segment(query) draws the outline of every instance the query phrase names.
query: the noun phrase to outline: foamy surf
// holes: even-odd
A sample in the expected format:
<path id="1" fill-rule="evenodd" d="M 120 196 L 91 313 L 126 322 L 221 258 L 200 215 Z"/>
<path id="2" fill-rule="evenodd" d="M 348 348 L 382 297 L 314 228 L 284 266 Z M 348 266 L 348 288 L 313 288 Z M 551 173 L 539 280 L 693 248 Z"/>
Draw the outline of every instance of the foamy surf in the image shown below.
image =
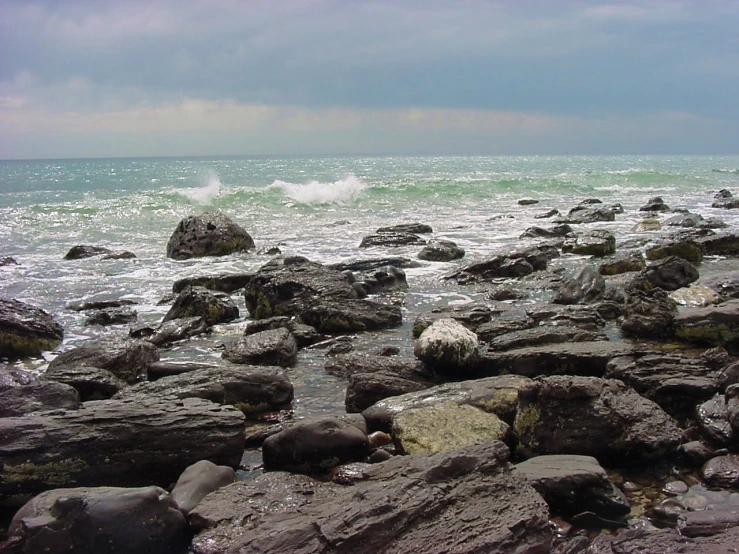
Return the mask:
<path id="1" fill-rule="evenodd" d="M 206 176 L 205 183 L 201 186 L 196 188 L 178 189 L 175 191 L 179 194 L 186 197 L 192 201 L 199 204 L 207 204 L 213 199 L 219 196 L 221 192 L 222 184 L 218 175 L 213 174 Z"/>
<path id="2" fill-rule="evenodd" d="M 312 181 L 301 184 L 276 180 L 269 186 L 281 189 L 286 196 L 299 203 L 308 204 L 343 204 L 354 200 L 369 186 L 354 175 L 349 175 L 343 179 L 332 182 L 324 182 Z"/>

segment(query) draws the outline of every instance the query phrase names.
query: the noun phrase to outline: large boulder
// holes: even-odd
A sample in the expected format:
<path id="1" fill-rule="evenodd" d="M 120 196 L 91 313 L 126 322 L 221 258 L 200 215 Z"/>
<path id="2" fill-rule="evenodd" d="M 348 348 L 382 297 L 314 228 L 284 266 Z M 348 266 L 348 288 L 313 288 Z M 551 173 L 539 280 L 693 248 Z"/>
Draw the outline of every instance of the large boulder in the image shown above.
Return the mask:
<path id="1" fill-rule="evenodd" d="M 142 339 L 154 345 L 164 347 L 176 342 L 186 340 L 199 335 L 209 332 L 213 326 L 203 317 L 201 316 L 172 319 L 152 326 L 146 325 L 138 326 L 130 329 L 129 334 L 132 338 L 138 339 Z"/>
<path id="2" fill-rule="evenodd" d="M 414 322 L 412 330 L 413 338 L 418 338 L 425 329 L 429 327 L 432 323 L 440 319 L 450 318 L 454 319 L 472 331 L 477 332 L 478 326 L 491 321 L 495 312 L 491 307 L 481 304 L 465 304 L 461 305 L 446 306 L 435 308 L 429 312 L 425 312 L 419 315 Z"/>
<path id="3" fill-rule="evenodd" d="M 548 513 L 546 503 L 522 478 L 507 469 L 508 450 L 502 442 L 486 443 L 430 455 L 400 456 L 365 469 L 362 478 L 349 487 L 316 481 L 304 476 L 291 476 L 270 472 L 250 481 L 239 482 L 220 489 L 205 498 L 191 514 L 190 519 L 203 529 L 194 539 L 192 549 L 195 554 L 212 554 L 226 552 L 244 552 L 310 554 L 317 552 L 336 554 L 396 552 L 473 554 L 508 554 L 512 552 L 545 553 L 552 548 L 552 532 L 548 525 Z"/>
<path id="4" fill-rule="evenodd" d="M 623 316 L 620 321 L 620 327 L 624 335 L 641 338 L 667 338 L 672 337 L 674 320 L 678 312 L 676 302 L 660 287 L 647 292 L 635 288 L 630 291 L 623 309 Z"/>
<path id="5" fill-rule="evenodd" d="M 435 240 L 428 243 L 418 254 L 419 259 L 428 261 L 447 262 L 464 257 L 465 251 L 452 241 L 444 240 Z"/>
<path id="6" fill-rule="evenodd" d="M 231 362 L 238 364 L 269 365 L 288 367 L 292 366 L 297 362 L 298 346 L 296 340 L 289 331 L 283 328 L 263 331 L 226 344 L 222 357 Z"/>
<path id="7" fill-rule="evenodd" d="M 672 291 L 686 286 L 699 279 L 699 272 L 693 265 L 684 259 L 676 256 L 670 256 L 652 263 L 639 273 L 631 282 L 628 287 L 631 289 L 638 289 L 646 291 L 650 291 L 655 288 L 660 288 L 667 291 Z"/>
<path id="8" fill-rule="evenodd" d="M 676 422 L 655 403 L 642 397 L 620 380 L 575 376 L 551 376 L 533 381 L 519 392 L 519 405 L 514 426 L 523 447 L 532 454 L 581 454 L 614 461 L 643 461 L 675 453 L 681 438 L 681 432 Z M 556 434 L 551 431 L 556 421 Z"/>
<path id="9" fill-rule="evenodd" d="M 705 345 L 716 346 L 726 345 L 734 343 L 739 339 L 739 300 L 731 300 L 720 305 L 685 309 L 676 316 L 674 321 L 675 335 L 679 338 L 686 341 Z"/>
<path id="10" fill-rule="evenodd" d="M 187 217 L 180 222 L 167 243 L 167 257 L 180 260 L 196 257 L 215 256 L 221 256 L 253 249 L 255 245 L 251 236 L 241 227 L 220 211 Z"/>
<path id="11" fill-rule="evenodd" d="M 544 324 L 537 326 L 501 334 L 492 339 L 487 343 L 488 351 L 503 351 L 535 346 L 540 346 L 552 344 L 582 342 L 603 341 L 609 340 L 602 331 L 593 331 L 566 324 Z"/>
<path id="12" fill-rule="evenodd" d="M 219 466 L 207 460 L 201 460 L 186 468 L 177 481 L 171 492 L 171 498 L 185 516 L 198 505 L 201 500 L 208 494 L 222 487 L 232 483 L 237 479 L 234 469 L 228 466 Z"/>
<path id="13" fill-rule="evenodd" d="M 571 209 L 568 213 L 566 217 L 558 217 L 557 223 L 580 224 L 585 223 L 604 222 L 615 221 L 615 212 L 611 207 L 586 205 L 580 205 Z"/>
<path id="14" fill-rule="evenodd" d="M 314 327 L 318 332 L 327 334 L 348 333 L 394 328 L 402 325 L 402 310 L 397 306 L 389 305 L 362 299 L 320 299 L 300 313 L 297 318 L 298 322 Z"/>
<path id="15" fill-rule="evenodd" d="M 616 247 L 616 241 L 615 237 L 610 231 L 599 229 L 587 231 L 578 235 L 573 239 L 566 242 L 563 247 L 563 251 L 585 256 L 604 257 L 615 253 Z"/>
<path id="16" fill-rule="evenodd" d="M 148 364 L 159 360 L 159 353 L 155 345 L 149 342 L 140 340 L 126 340 L 113 337 L 100 339 L 89 342 L 60 354 L 49 365 L 49 371 L 61 367 L 91 366 L 107 370 L 117 377 L 130 384 L 146 378 Z"/>
<path id="17" fill-rule="evenodd" d="M 185 518 L 169 494 L 160 487 L 148 486 L 140 488 L 117 488 L 113 487 L 56 489 L 44 492 L 33 498 L 20 509 L 11 522 L 9 530 L 8 552 L 60 554 L 74 553 L 115 554 L 182 554 L 189 544 L 191 535 Z"/>
<path id="18" fill-rule="evenodd" d="M 646 204 L 639 208 L 640 211 L 657 212 L 665 212 L 670 211 L 670 208 L 666 205 L 661 197 L 657 196 L 649 199 Z"/>
<path id="19" fill-rule="evenodd" d="M 372 373 L 355 373 L 349 377 L 345 397 L 345 406 L 348 413 L 360 413 L 377 402 L 386 398 L 426 389 L 430 385 L 419 380 L 413 380 L 390 373 L 380 372 Z"/>
<path id="20" fill-rule="evenodd" d="M 739 208 L 739 198 L 735 198 L 731 192 L 727 189 L 723 189 L 714 194 L 714 201 L 712 205 L 713 208 L 730 209 Z"/>
<path id="21" fill-rule="evenodd" d="M 173 294 L 178 294 L 188 287 L 203 287 L 215 291 L 226 293 L 231 293 L 243 288 L 248 284 L 253 274 L 245 274 L 239 273 L 237 274 L 227 274 L 209 275 L 185 278 L 177 280 L 173 285 L 172 290 Z"/>
<path id="22" fill-rule="evenodd" d="M 641 271 L 646 267 L 646 263 L 641 253 L 628 253 L 602 262 L 598 268 L 600 275 L 611 276 L 629 272 Z"/>
<path id="23" fill-rule="evenodd" d="M 179 293 L 170 309 L 163 319 L 163 323 L 175 319 L 195 317 L 202 317 L 208 325 L 213 325 L 232 321 L 240 316 L 238 308 L 230 297 L 222 293 L 214 293 L 203 287 L 187 287 Z"/>
<path id="24" fill-rule="evenodd" d="M 18 416 L 35 412 L 59 408 L 66 409 L 77 409 L 80 404 L 80 397 L 77 391 L 68 385 L 44 379 L 39 379 L 30 383 L 21 385 L 7 384 L 0 382 L 0 418 Z"/>
<path id="25" fill-rule="evenodd" d="M 565 281 L 553 297 L 552 302 L 560 304 L 569 304 L 592 303 L 602 298 L 605 292 L 606 286 L 605 280 L 601 275 L 594 267 L 587 265 L 582 268 L 573 278 Z"/>
<path id="26" fill-rule="evenodd" d="M 9 357 L 38 356 L 44 351 L 54 350 L 61 342 L 63 337 L 63 330 L 60 324 L 56 322 L 50 314 L 45 311 L 14 299 L 0 299 L 0 357 Z"/>
<path id="27" fill-rule="evenodd" d="M 186 467 L 202 459 L 233 467 L 238 467 L 244 448 L 244 415 L 236 409 L 195 398 L 183 399 L 142 397 L 132 400 L 111 400 L 86 402 L 78 410 L 58 410 L 19 417 L 0 419 L 0 496 L 4 505 L 18 505 L 31 496 L 54 487 L 101 486 L 143 486 L 152 484 L 167 486 L 174 482 Z"/>
<path id="28" fill-rule="evenodd" d="M 437 320 L 421 334 L 414 344 L 414 355 L 420 360 L 436 371 L 460 375 L 468 372 L 478 359 L 479 342 L 476 334 L 471 331 L 455 320 L 449 318 Z"/>
<path id="29" fill-rule="evenodd" d="M 701 247 L 692 240 L 679 240 L 662 243 L 648 248 L 646 252 L 646 258 L 651 261 L 662 259 L 672 256 L 677 256 L 693 264 L 697 265 L 701 263 L 703 259 L 703 253 Z"/>
<path id="30" fill-rule="evenodd" d="M 110 372 L 104 369 L 89 366 L 77 365 L 58 365 L 46 370 L 44 377 L 49 380 L 72 387 L 79 393 L 80 401 L 99 400 L 108 399 L 127 386 L 127 383 Z"/>

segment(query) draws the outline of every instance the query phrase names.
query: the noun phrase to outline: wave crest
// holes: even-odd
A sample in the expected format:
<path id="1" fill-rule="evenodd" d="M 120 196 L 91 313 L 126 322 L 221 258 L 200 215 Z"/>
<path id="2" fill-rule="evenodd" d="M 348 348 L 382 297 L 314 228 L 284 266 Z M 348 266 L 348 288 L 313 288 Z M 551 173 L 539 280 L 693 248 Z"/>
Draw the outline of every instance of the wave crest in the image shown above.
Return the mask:
<path id="1" fill-rule="evenodd" d="M 211 174 L 206 177 L 205 182 L 202 186 L 196 188 L 178 189 L 176 192 L 186 197 L 192 201 L 201 204 L 208 204 L 213 198 L 218 197 L 221 193 L 222 184 L 218 175 L 214 174 Z"/>
<path id="2" fill-rule="evenodd" d="M 354 175 L 349 175 L 344 178 L 333 182 L 326 182 L 312 181 L 300 184 L 276 180 L 269 186 L 281 189 L 286 196 L 300 203 L 307 204 L 325 204 L 334 203 L 341 204 L 354 200 L 369 186 Z"/>

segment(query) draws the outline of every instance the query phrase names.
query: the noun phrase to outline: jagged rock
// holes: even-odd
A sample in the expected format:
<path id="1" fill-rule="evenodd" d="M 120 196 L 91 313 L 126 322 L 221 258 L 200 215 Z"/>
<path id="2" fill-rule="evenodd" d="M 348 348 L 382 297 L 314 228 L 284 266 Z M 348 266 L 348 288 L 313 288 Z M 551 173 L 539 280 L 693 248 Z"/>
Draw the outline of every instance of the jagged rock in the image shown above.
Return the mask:
<path id="1" fill-rule="evenodd" d="M 44 351 L 53 350 L 61 343 L 63 336 L 63 330 L 60 324 L 56 322 L 50 314 L 45 311 L 14 299 L 0 299 L 0 357 L 9 357 L 38 356 Z"/>
<path id="2" fill-rule="evenodd" d="M 238 364 L 271 365 L 285 367 L 290 367 L 294 365 L 297 359 L 298 348 L 297 343 L 291 333 L 283 328 L 268 330 L 244 337 L 226 344 L 222 357 L 231 362 Z"/>
<path id="3" fill-rule="evenodd" d="M 255 245 L 251 236 L 241 227 L 220 211 L 191 216 L 181 220 L 167 243 L 167 257 L 180 260 L 196 257 L 215 256 L 222 256 L 254 249 Z"/>
<path id="4" fill-rule="evenodd" d="M 198 335 L 206 333 L 210 331 L 211 327 L 204 317 L 198 316 L 194 317 L 189 317 L 173 319 L 154 326 L 140 326 L 130 329 L 129 334 L 132 338 L 145 340 L 157 346 L 167 346 L 179 341 L 186 340 Z"/>
<path id="5" fill-rule="evenodd" d="M 0 418 L 19 416 L 39 411 L 49 410 L 58 408 L 75 409 L 80 406 L 80 397 L 76 390 L 70 386 L 45 379 L 39 379 L 24 385 L 13 385 L 0 383 Z"/>
<path id="6" fill-rule="evenodd" d="M 690 263 L 684 259 L 676 256 L 671 256 L 657 261 L 651 264 L 639 273 L 626 287 L 632 290 L 636 288 L 647 291 L 658 288 L 668 291 L 676 290 L 698 280 L 699 276 L 698 270 Z"/>
<path id="7" fill-rule="evenodd" d="M 649 199 L 646 204 L 639 208 L 640 211 L 659 212 L 665 212 L 670 211 L 670 208 L 666 205 L 661 197 L 657 196 Z"/>
<path id="8" fill-rule="evenodd" d="M 546 212 L 534 216 L 535 219 L 546 219 L 559 215 L 560 212 L 556 209 L 551 209 Z"/>
<path id="9" fill-rule="evenodd" d="M 631 290 L 623 307 L 623 317 L 620 322 L 620 329 L 625 335 L 643 338 L 664 338 L 673 336 L 673 325 L 677 312 L 677 305 L 664 290 L 657 288 L 648 293 L 637 289 Z"/>
<path id="10" fill-rule="evenodd" d="M 279 469 L 296 472 L 324 472 L 340 464 L 355 461 L 363 461 L 369 453 L 368 435 L 357 427 L 338 418 L 329 417 L 312 420 L 301 421 L 276 434 L 267 438 L 262 445 L 263 459 L 265 468 L 270 470 Z"/>
<path id="11" fill-rule="evenodd" d="M 46 379 L 73 387 L 78 392 L 80 401 L 101 400 L 108 399 L 127 386 L 126 382 L 104 369 L 81 365 L 62 365 L 48 369 L 44 375 Z"/>
<path id="12" fill-rule="evenodd" d="M 455 279 L 462 284 L 480 279 L 486 280 L 504 277 L 511 278 L 527 276 L 535 271 L 541 271 L 546 269 L 550 255 L 545 251 L 537 247 L 496 255 L 489 259 L 467 265 L 460 270 L 446 277 L 448 279 Z"/>
<path id="13" fill-rule="evenodd" d="M 252 481 L 239 482 L 220 489 L 206 498 L 191 515 L 191 520 L 204 530 L 194 540 L 192 549 L 197 554 L 214 554 L 218 552 L 244 552 L 310 554 L 317 552 L 328 554 L 350 553 L 409 552 L 424 554 L 451 552 L 458 554 L 508 554 L 512 551 L 549 553 L 552 540 L 546 505 L 541 497 L 519 477 L 505 469 L 509 449 L 497 441 L 431 455 L 399 456 L 363 470 L 364 478 L 349 487 L 312 480 L 304 476 L 287 476 L 276 473 L 266 473 Z"/>
<path id="14" fill-rule="evenodd" d="M 117 377 L 128 383 L 133 383 L 145 377 L 147 373 L 147 368 L 150 363 L 159 360 L 158 348 L 149 342 L 140 340 L 130 340 L 113 338 L 104 338 L 89 342 L 60 354 L 49 364 L 48 371 L 65 366 L 73 367 L 82 366 L 90 366 L 107 370 Z"/>
<path id="15" fill-rule="evenodd" d="M 566 280 L 552 299 L 552 303 L 563 304 L 569 304 L 592 303 L 602 298 L 604 294 L 606 285 L 605 280 L 596 269 L 589 265 L 583 267 L 572 279 Z"/>
<path id="16" fill-rule="evenodd" d="M 690 342 L 715 346 L 730 344 L 739 339 L 739 300 L 731 300 L 720 305 L 695 308 L 689 308 L 681 311 L 675 318 L 674 324 L 675 334 L 678 338 Z"/>
<path id="17" fill-rule="evenodd" d="M 360 276 L 359 280 L 352 272 L 347 270 L 343 272 L 348 281 L 357 292 L 362 299 L 370 294 L 375 294 L 383 292 L 401 291 L 409 289 L 405 273 L 402 269 L 392 266 L 388 266 Z"/>
<path id="18" fill-rule="evenodd" d="M 634 271 L 641 271 L 647 266 L 643 256 L 639 253 L 633 253 L 627 255 L 619 256 L 611 260 L 603 262 L 599 267 L 599 274 L 607 276 L 611 276 Z"/>
<path id="19" fill-rule="evenodd" d="M 713 458 L 706 463 L 701 470 L 702 477 L 709 485 L 726 488 L 734 488 L 739 486 L 739 455 L 735 454 L 729 454 Z"/>
<path id="20" fill-rule="evenodd" d="M 383 257 L 381 258 L 375 258 L 358 260 L 347 262 L 343 262 L 327 265 L 328 268 L 340 271 L 359 271 L 357 272 L 373 271 L 390 266 L 397 268 L 418 267 L 420 264 L 412 259 L 403 257 Z"/>
<path id="21" fill-rule="evenodd" d="M 178 294 L 172 306 L 163 319 L 163 323 L 176 319 L 195 317 L 202 317 L 208 325 L 232 321 L 240 316 L 238 308 L 230 297 L 221 293 L 214 293 L 203 287 L 188 287 Z"/>
<path id="22" fill-rule="evenodd" d="M 524 448 L 533 454 L 582 454 L 610 460 L 643 461 L 674 453 L 681 439 L 681 432 L 676 422 L 655 403 L 642 397 L 619 380 L 574 376 L 553 376 L 540 378 L 519 390 L 519 404 L 514 427 Z M 556 420 L 557 432 L 552 434 L 552 425 Z"/>
<path id="23" fill-rule="evenodd" d="M 433 240 L 427 244 L 418 254 L 418 258 L 422 260 L 443 262 L 450 261 L 464 257 L 465 251 L 452 241 L 444 240 Z"/>
<path id="24" fill-rule="evenodd" d="M 14 551 L 20 553 L 43 552 L 49 554 L 65 554 L 73 552 L 103 554 L 180 554 L 186 549 L 191 537 L 184 515 L 178 510 L 171 496 L 160 487 L 148 486 L 140 488 L 116 488 L 112 487 L 55 489 L 41 493 L 24 505 L 14 517 L 9 529 L 9 554 Z"/>
<path id="25" fill-rule="evenodd" d="M 466 373 L 477 362 L 479 343 L 476 334 L 469 330 L 460 323 L 451 318 L 437 320 L 423 332 L 414 344 L 414 354 L 417 358 L 436 371 L 458 375 Z"/>
<path id="26" fill-rule="evenodd" d="M 409 379 L 391 373 L 379 372 L 372 373 L 355 373 L 349 377 L 345 397 L 345 405 L 347 413 L 359 413 L 377 402 L 386 398 L 426 389 L 431 383 L 425 383 L 419 379 Z"/>
<path id="27" fill-rule="evenodd" d="M 488 351 L 502 351 L 533 346 L 540 346 L 550 344 L 599 341 L 604 341 L 608 340 L 606 335 L 602 332 L 592 331 L 569 325 L 541 325 L 537 326 L 502 334 L 488 341 Z"/>
<path id="28" fill-rule="evenodd" d="M 588 511 L 607 519 L 618 519 L 630 513 L 630 507 L 627 498 L 609 479 L 606 472 L 595 458 L 589 456 L 571 455 L 546 455 L 532 458 L 516 465 L 515 472 L 524 476 L 529 484 L 542 495 L 553 512 L 569 516 Z"/>
<path id="29" fill-rule="evenodd" d="M 726 399 L 723 394 L 716 394 L 714 397 L 704 402 L 697 407 L 696 414 L 697 422 L 703 432 L 712 442 L 721 446 L 728 446 L 733 441 L 734 433 L 729 418 Z"/>
<path id="30" fill-rule="evenodd" d="M 171 499 L 185 516 L 198 505 L 205 496 L 222 487 L 232 483 L 237 479 L 234 469 L 228 466 L 219 466 L 207 460 L 201 460 L 186 468 L 177 481 L 171 492 Z"/>
<path id="31" fill-rule="evenodd" d="M 104 326 L 111 325 L 126 324 L 136 321 L 137 317 L 137 312 L 134 310 L 124 308 L 120 309 L 106 309 L 96 312 L 88 317 L 85 321 L 85 325 L 99 325 Z"/>
<path id="32" fill-rule="evenodd" d="M 615 253 L 616 247 L 616 241 L 615 237 L 610 231 L 599 229 L 595 229 L 578 235 L 572 240 L 566 241 L 563 247 L 563 252 L 568 252 L 579 255 L 599 257 L 607 256 Z"/>
<path id="33" fill-rule="evenodd" d="M 240 411 L 197 398 L 177 399 L 144 397 L 133 400 L 110 400 L 85 402 L 80 409 L 43 412 L 36 415 L 0 419 L 0 496 L 2 505 L 18 505 L 31 496 L 53 487 L 98 486 L 141 486 L 153 484 L 169 487 L 186 467 L 202 459 L 207 459 L 215 463 L 237 467 L 241 459 L 244 447 L 244 416 Z"/>
<path id="34" fill-rule="evenodd" d="M 299 348 L 304 348 L 326 340 L 327 336 L 320 333 L 312 326 L 300 323 L 286 316 L 276 316 L 276 317 L 253 321 L 248 324 L 244 331 L 244 336 L 246 336 L 266 330 L 282 328 L 286 329 L 292 334 L 296 341 Z"/>
<path id="35" fill-rule="evenodd" d="M 701 279 L 700 283 L 712 289 L 722 298 L 726 300 L 731 299 L 739 299 L 739 272 L 735 271 Z"/>
<path id="36" fill-rule="evenodd" d="M 225 293 L 231 293 L 243 288 L 248 284 L 252 277 L 252 274 L 221 274 L 217 275 L 211 275 L 185 278 L 175 281 L 172 288 L 173 294 L 178 294 L 188 287 L 203 287 L 207 289 Z"/>
<path id="37" fill-rule="evenodd" d="M 111 254 L 113 251 L 107 248 L 88 245 L 78 245 L 71 248 L 64 257 L 65 260 L 75 260 L 88 258 L 105 254 Z"/>
<path id="38" fill-rule="evenodd" d="M 367 300 L 351 299 L 324 299 L 318 301 L 299 314 L 298 321 L 311 326 L 321 333 L 347 333 L 392 328 L 402 325 L 402 313 L 400 308 L 396 306 L 390 306 Z"/>

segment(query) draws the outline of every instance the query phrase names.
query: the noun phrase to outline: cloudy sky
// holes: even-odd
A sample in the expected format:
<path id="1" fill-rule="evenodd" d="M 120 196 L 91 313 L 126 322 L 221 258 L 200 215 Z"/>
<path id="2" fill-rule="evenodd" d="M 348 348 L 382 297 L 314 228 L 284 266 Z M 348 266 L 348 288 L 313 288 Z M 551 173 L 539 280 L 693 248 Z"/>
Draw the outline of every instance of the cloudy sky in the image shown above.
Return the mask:
<path id="1" fill-rule="evenodd" d="M 602 1 L 586 0 L 0 0 L 0 158 L 295 154 L 498 154 L 739 153 L 739 0 Z"/>

